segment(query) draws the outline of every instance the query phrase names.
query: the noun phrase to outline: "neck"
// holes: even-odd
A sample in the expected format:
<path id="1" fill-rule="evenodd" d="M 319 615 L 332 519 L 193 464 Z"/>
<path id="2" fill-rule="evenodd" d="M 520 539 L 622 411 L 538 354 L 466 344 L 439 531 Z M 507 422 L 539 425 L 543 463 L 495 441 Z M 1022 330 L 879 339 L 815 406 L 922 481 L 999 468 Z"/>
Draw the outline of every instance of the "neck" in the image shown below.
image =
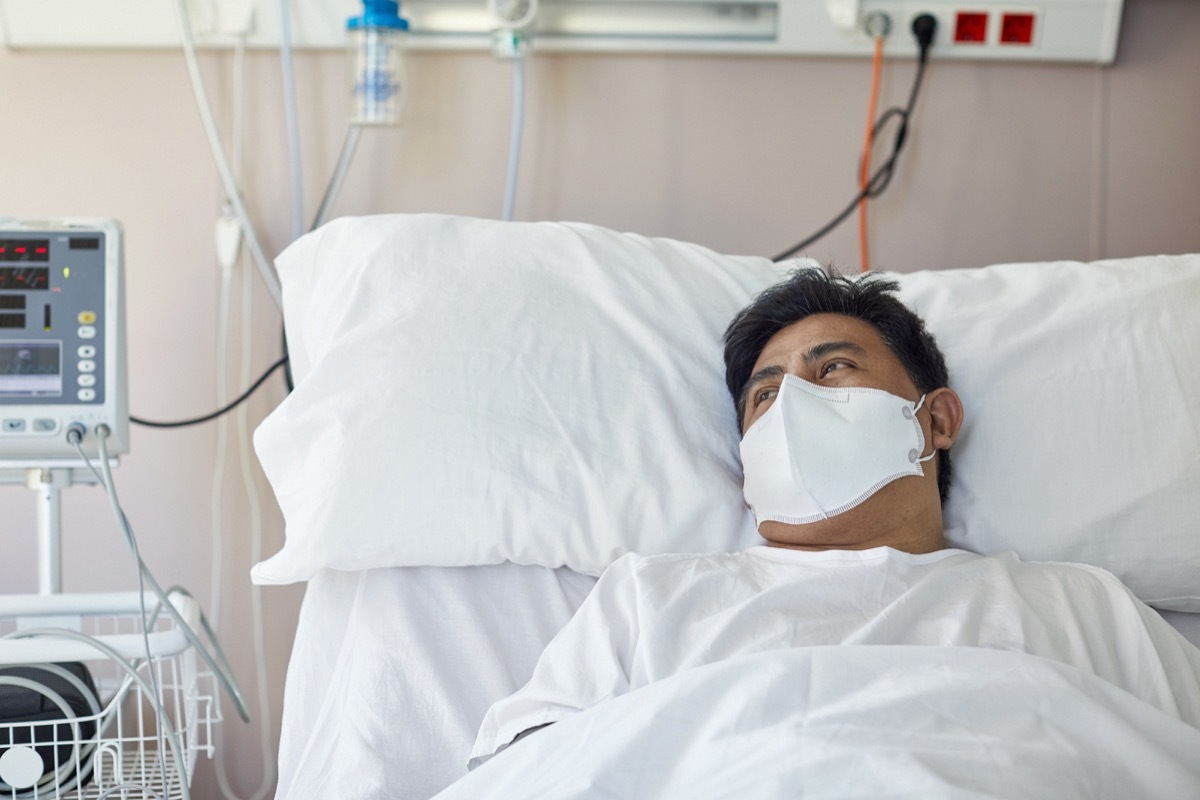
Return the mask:
<path id="1" fill-rule="evenodd" d="M 798 550 L 814 551 L 837 550 L 865 550 L 884 546 L 912 554 L 920 554 L 934 552 L 948 548 L 944 538 L 940 534 L 935 537 L 920 537 L 912 539 L 889 537 L 881 537 L 871 540 L 858 540 L 842 542 L 830 541 L 818 543 L 801 543 L 767 539 L 767 546 Z"/>
<path id="2" fill-rule="evenodd" d="M 793 525 L 768 521 L 759 526 L 759 532 L 769 546 L 806 550 L 862 550 L 885 546 L 913 554 L 928 553 L 946 548 L 942 525 L 941 507 L 939 501 L 918 503 L 890 502 L 886 494 L 890 487 L 885 487 L 873 500 L 837 516 L 804 525 Z"/>

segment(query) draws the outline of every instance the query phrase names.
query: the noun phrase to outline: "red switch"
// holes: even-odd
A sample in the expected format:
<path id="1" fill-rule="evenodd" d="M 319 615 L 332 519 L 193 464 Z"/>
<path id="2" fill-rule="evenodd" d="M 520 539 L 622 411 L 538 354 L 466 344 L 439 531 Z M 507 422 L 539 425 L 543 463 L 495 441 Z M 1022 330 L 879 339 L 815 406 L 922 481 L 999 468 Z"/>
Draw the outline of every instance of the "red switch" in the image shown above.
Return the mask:
<path id="1" fill-rule="evenodd" d="M 1032 44 L 1035 20 L 1034 14 L 1028 13 L 1005 13 L 1002 17 L 1000 41 L 1003 44 L 1015 44 L 1028 45 Z"/>
<path id="2" fill-rule="evenodd" d="M 958 12 L 956 15 L 954 35 L 954 43 L 985 43 L 987 38 L 988 14 L 984 12 Z"/>

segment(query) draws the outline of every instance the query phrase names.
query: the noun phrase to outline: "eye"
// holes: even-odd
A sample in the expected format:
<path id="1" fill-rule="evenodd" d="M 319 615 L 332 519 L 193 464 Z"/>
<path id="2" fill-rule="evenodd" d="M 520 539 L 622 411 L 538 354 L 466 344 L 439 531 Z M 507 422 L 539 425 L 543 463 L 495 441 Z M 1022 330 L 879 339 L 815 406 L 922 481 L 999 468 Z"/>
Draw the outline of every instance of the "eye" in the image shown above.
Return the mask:
<path id="1" fill-rule="evenodd" d="M 754 394 L 753 402 L 756 407 L 774 398 L 778 391 L 778 387 L 767 387 L 761 388 Z"/>
<path id="2" fill-rule="evenodd" d="M 755 388 L 747 399 L 746 418 L 747 423 L 757 419 L 773 402 L 779 391 L 779 385 L 760 385 Z"/>
<path id="3" fill-rule="evenodd" d="M 856 366 L 853 362 L 843 359 L 835 359 L 824 364 L 821 368 L 820 375 L 824 377 L 833 372 L 848 368 L 855 368 Z"/>

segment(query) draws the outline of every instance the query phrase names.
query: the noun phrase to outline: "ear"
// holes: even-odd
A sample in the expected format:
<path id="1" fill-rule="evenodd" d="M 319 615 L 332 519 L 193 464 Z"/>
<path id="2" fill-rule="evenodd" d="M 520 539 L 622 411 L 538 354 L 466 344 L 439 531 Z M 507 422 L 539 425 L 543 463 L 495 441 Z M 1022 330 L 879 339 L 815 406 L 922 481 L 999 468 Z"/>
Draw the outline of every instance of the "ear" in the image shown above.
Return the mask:
<path id="1" fill-rule="evenodd" d="M 956 439 L 962 424 L 964 415 L 961 400 L 954 391 L 947 387 L 942 387 L 928 394 L 926 404 L 930 411 L 931 425 L 931 445 L 938 450 L 950 449 Z"/>

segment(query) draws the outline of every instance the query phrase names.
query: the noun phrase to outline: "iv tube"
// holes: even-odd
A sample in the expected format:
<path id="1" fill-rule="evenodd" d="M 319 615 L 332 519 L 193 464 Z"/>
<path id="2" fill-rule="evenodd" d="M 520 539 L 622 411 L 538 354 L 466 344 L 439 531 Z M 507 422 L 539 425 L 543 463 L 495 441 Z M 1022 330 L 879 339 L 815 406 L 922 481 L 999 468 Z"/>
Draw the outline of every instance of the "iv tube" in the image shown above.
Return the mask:
<path id="1" fill-rule="evenodd" d="M 393 0 L 363 0 L 363 16 L 350 18 L 347 23 L 349 45 L 354 66 L 353 89 L 353 104 L 350 120 L 351 125 L 394 125 L 399 122 L 402 103 L 403 75 L 402 47 L 404 34 L 408 28 L 408 21 L 399 16 L 399 4 Z"/>

